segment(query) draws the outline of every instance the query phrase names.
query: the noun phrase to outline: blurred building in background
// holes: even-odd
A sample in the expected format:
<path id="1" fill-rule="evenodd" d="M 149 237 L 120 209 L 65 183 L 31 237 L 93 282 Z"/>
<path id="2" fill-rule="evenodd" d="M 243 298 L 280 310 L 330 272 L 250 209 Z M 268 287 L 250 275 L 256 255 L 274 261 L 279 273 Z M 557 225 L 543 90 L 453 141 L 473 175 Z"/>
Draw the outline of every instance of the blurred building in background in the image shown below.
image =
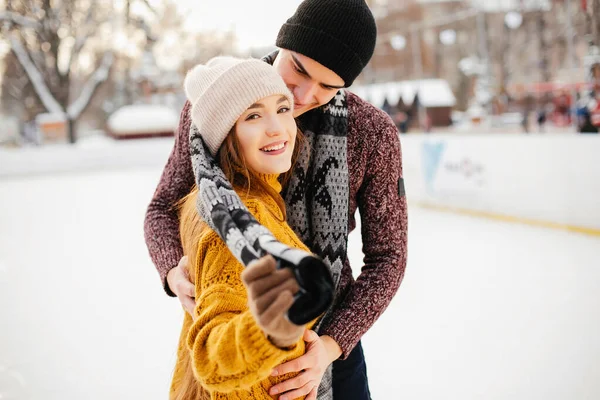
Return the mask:
<path id="1" fill-rule="evenodd" d="M 486 93 L 483 107 L 488 114 L 514 112 L 535 115 L 550 111 L 558 125 L 569 125 L 572 121 L 570 117 L 577 94 L 589 86 L 584 58 L 600 43 L 600 2 L 593 0 L 586 1 L 524 0 L 519 1 L 497 0 L 479 0 L 469 1 L 447 0 L 374 0 L 370 2 L 377 20 L 379 38 L 373 59 L 362 76 L 362 84 L 437 78 L 447 81 L 456 96 L 456 111 L 467 111 L 480 86 Z M 480 63 L 484 70 L 479 73 L 466 73 L 461 64 Z"/>
<path id="2" fill-rule="evenodd" d="M 589 77 L 596 62 L 589 63 L 600 43 L 600 0 L 367 0 L 377 20 L 379 37 L 373 58 L 352 88 L 375 100 L 375 105 L 389 109 L 401 130 L 439 128 L 457 124 L 460 120 L 485 121 L 485 115 L 498 117 L 486 120 L 495 126 L 511 126 L 528 132 L 536 125 L 568 128 L 582 118 L 591 121 L 598 90 L 594 90 Z M 5 127 L 0 134 L 0 142 L 41 143 L 55 141 L 76 141 L 78 137 L 106 131 L 107 118 L 122 107 L 139 104 L 160 105 L 179 113 L 186 99 L 181 88 L 186 70 L 219 54 L 259 57 L 273 50 L 274 46 L 259 45 L 242 53 L 235 45 L 238 40 L 231 27 L 218 31 L 191 31 L 186 28 L 186 15 L 173 0 L 121 0 L 82 2 L 68 1 L 52 7 L 49 0 L 31 0 L 27 5 L 19 0 L 6 0 L 0 3 L 0 117 Z M 433 96 L 420 83 L 437 82 L 451 92 L 432 102 Z M 38 122 L 47 121 L 49 135 Z"/>

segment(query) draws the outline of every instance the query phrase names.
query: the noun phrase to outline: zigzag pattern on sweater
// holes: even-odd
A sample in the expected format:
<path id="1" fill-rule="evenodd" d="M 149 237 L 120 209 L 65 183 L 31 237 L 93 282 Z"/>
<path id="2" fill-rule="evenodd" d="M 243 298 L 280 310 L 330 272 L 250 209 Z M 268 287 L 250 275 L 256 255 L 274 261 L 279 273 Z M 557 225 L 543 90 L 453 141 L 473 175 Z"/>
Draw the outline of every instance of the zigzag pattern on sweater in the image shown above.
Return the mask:
<path id="1" fill-rule="evenodd" d="M 288 206 L 288 219 L 291 226 L 299 236 L 314 252 L 322 257 L 329 266 L 337 288 L 347 249 L 348 208 L 349 186 L 347 164 L 347 115 L 346 92 L 341 90 L 327 105 L 303 114 L 299 119 L 299 124 L 306 137 L 310 151 L 301 153 L 288 186 L 285 199 Z"/>
<path id="2" fill-rule="evenodd" d="M 335 117 L 342 117 L 346 118 L 348 115 L 348 109 L 346 108 L 342 108 L 331 106 L 326 106 L 324 110 L 324 111 L 329 113 Z"/>

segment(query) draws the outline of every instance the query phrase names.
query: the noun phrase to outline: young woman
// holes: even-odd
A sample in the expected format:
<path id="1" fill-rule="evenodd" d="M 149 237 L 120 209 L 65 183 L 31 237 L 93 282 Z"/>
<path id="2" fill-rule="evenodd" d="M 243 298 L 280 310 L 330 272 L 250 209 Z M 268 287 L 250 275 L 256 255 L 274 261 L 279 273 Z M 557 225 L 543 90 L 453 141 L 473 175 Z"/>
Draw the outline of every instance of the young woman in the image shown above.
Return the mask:
<path id="1" fill-rule="evenodd" d="M 196 304 L 193 317 L 186 313 L 178 350 L 178 357 L 171 388 L 171 399 L 272 399 L 268 392 L 273 385 L 288 379 L 290 375 L 270 376 L 274 367 L 305 354 L 303 332 L 311 326 L 297 326 L 287 320 L 285 314 L 294 301 L 293 296 L 299 289 L 296 281 L 289 269 L 276 270 L 274 260 L 266 265 L 243 267 L 217 233 L 209 228 L 201 219 L 196 208 L 198 189 L 194 188 L 179 204 L 181 238 L 191 280 L 195 285 Z M 298 153 L 302 136 L 297 129 L 293 115 L 293 96 L 273 67 L 259 60 L 245 60 L 228 57 L 217 57 L 206 64 L 197 66 L 188 73 L 185 82 L 185 91 L 192 105 L 192 118 L 204 142 L 244 204 L 260 224 L 268 228 L 279 241 L 292 247 L 308 250 L 287 224 L 285 205 L 279 193 Z"/>

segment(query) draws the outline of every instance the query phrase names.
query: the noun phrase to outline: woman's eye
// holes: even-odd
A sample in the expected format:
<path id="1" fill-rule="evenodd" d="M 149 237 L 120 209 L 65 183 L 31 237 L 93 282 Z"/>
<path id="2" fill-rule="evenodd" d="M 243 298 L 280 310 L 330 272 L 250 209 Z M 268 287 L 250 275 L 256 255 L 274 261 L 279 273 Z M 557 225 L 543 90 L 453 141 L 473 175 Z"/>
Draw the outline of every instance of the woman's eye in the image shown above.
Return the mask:
<path id="1" fill-rule="evenodd" d="M 300 69 L 296 66 L 298 65 L 293 64 L 293 69 L 298 73 L 304 75 L 304 72 Z"/>
<path id="2" fill-rule="evenodd" d="M 259 118 L 259 115 L 257 114 L 251 114 L 247 116 L 245 120 L 247 121 L 249 120 L 253 120 Z"/>
<path id="3" fill-rule="evenodd" d="M 278 111 L 278 113 L 286 113 L 290 111 L 290 108 L 288 107 L 281 107 Z"/>

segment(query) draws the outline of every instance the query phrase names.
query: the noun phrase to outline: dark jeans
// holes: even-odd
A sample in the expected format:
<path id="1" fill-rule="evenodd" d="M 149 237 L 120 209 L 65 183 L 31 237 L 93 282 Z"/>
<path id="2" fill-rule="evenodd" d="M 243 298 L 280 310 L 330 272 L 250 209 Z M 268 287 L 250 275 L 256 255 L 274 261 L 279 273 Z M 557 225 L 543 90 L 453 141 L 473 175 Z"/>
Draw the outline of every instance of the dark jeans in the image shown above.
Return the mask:
<path id="1" fill-rule="evenodd" d="M 360 340 L 357 345 L 346 360 L 338 360 L 333 363 L 333 395 L 335 400 L 371 400 L 370 392 L 369 390 L 365 358 Z"/>

